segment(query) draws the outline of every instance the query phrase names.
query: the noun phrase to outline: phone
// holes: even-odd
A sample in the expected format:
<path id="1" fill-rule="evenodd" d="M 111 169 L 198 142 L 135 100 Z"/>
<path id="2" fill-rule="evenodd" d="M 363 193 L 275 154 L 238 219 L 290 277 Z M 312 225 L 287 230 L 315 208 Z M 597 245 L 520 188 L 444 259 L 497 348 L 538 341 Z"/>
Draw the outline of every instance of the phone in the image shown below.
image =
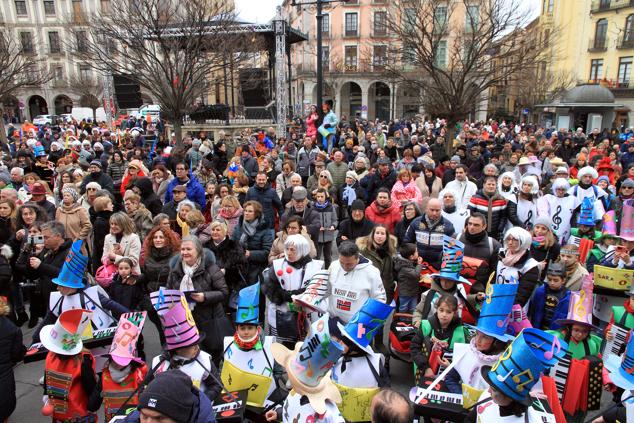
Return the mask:
<path id="1" fill-rule="evenodd" d="M 118 243 L 114 243 L 113 246 L 114 249 L 118 249 L 120 248 L 120 244 Z"/>
<path id="2" fill-rule="evenodd" d="M 34 235 L 36 236 L 29 235 L 27 239 L 27 243 L 32 244 L 36 244 L 36 245 L 45 243 L 44 242 L 44 240 L 43 235 Z"/>
<path id="3" fill-rule="evenodd" d="M 190 296 L 193 294 L 198 293 L 198 291 L 185 291 L 183 293 L 188 303 L 196 303 L 196 301 Z"/>

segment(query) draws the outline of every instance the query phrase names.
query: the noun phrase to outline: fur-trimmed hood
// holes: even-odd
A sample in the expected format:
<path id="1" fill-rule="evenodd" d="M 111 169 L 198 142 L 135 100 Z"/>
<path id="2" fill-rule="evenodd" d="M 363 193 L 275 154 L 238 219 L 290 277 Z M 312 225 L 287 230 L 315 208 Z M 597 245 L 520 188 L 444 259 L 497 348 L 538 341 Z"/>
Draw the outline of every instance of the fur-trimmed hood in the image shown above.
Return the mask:
<path id="1" fill-rule="evenodd" d="M 6 259 L 8 262 L 13 256 L 13 252 L 10 246 L 5 244 L 0 247 L 0 255 Z"/>

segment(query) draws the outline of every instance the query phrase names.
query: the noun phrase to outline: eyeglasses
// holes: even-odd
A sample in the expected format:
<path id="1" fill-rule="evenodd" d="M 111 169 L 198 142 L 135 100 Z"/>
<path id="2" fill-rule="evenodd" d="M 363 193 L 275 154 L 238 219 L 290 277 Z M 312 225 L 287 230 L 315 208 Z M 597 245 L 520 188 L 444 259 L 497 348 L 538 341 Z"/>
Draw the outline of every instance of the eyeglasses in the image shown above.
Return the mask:
<path id="1" fill-rule="evenodd" d="M 87 191 L 97 191 L 97 189 L 95 188 L 87 188 Z"/>
<path id="2" fill-rule="evenodd" d="M 327 175 L 321 175 L 318 177 L 326 179 L 328 178 Z"/>
<path id="3" fill-rule="evenodd" d="M 634 189 L 634 187 L 622 187 L 623 190 L 630 190 Z"/>

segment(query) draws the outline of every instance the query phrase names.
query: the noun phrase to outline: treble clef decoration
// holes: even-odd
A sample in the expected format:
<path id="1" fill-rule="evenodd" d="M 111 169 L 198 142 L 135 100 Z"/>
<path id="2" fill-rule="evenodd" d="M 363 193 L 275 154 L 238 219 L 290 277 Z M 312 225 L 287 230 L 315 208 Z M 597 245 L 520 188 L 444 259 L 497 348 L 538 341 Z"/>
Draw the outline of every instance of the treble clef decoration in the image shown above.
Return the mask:
<path id="1" fill-rule="evenodd" d="M 559 228 L 559 226 L 562 222 L 562 218 L 560 216 L 562 209 L 561 205 L 558 205 L 556 211 L 556 213 L 554 214 L 552 219 L 554 224 L 553 227 L 553 228 L 556 232 Z"/>
<path id="2" fill-rule="evenodd" d="M 524 223 L 524 227 L 527 228 L 531 227 L 532 225 L 533 210 L 529 210 L 527 216 L 527 218 Z"/>

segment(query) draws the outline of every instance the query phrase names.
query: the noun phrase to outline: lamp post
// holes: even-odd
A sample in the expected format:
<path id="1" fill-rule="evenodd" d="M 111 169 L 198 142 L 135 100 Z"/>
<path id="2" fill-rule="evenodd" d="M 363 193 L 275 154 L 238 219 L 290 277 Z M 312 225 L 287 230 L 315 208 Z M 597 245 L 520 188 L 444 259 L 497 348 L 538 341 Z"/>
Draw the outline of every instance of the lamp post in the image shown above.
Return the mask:
<path id="1" fill-rule="evenodd" d="M 317 53 L 317 68 L 316 72 L 317 84 L 317 105 L 318 113 L 321 114 L 321 106 L 323 103 L 323 72 L 322 67 L 323 53 L 322 40 L 323 4 L 338 3 L 345 3 L 349 0 L 321 0 L 298 2 L 291 0 L 291 6 L 298 6 L 300 7 L 308 5 L 316 5 L 316 31 Z"/>

